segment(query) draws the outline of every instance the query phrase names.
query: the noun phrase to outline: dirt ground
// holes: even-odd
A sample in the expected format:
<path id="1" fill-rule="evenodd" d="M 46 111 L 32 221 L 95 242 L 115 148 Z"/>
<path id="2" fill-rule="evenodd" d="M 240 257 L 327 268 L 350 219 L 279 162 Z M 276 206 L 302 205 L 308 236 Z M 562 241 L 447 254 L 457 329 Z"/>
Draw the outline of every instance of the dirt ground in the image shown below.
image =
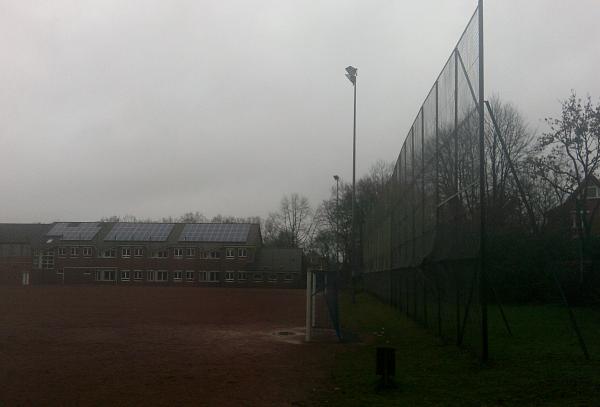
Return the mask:
<path id="1" fill-rule="evenodd" d="M 279 406 L 303 405 L 312 392 L 326 386 L 336 344 L 303 343 L 305 300 L 305 290 L 176 287 L 38 286 L 34 287 L 0 287 L 0 406 L 109 405 Z"/>

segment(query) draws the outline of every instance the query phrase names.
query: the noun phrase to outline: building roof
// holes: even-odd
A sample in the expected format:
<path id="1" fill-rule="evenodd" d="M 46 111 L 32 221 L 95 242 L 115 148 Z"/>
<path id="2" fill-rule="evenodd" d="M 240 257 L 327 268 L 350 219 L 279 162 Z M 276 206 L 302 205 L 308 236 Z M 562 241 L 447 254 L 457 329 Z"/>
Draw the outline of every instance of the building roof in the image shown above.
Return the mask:
<path id="1" fill-rule="evenodd" d="M 259 224 L 209 223 L 202 224 L 182 223 L 138 223 L 116 222 L 57 222 L 49 224 L 0 224 L 0 242 L 7 243 L 29 243 L 35 246 L 39 245 L 50 244 L 54 245 L 67 243 L 81 245 L 88 244 L 100 247 L 133 244 L 144 244 L 158 247 L 179 245 L 186 246 L 201 244 L 206 247 L 216 247 L 225 245 L 238 246 L 255 246 L 260 245 L 262 241 Z"/>
<path id="2" fill-rule="evenodd" d="M 293 248 L 262 248 L 257 259 L 256 269 L 257 271 L 290 272 L 300 272 L 302 269 L 302 259 L 303 253 L 301 249 Z"/>

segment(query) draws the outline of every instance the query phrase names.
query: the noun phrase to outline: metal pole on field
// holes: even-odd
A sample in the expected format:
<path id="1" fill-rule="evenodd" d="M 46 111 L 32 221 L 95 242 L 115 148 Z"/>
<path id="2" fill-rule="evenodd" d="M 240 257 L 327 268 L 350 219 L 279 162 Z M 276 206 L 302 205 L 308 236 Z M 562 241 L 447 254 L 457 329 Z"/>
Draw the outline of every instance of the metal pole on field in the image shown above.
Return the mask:
<path id="1" fill-rule="evenodd" d="M 340 252 L 339 247 L 339 176 L 334 174 L 334 179 L 336 182 L 336 222 L 335 241 L 336 247 L 335 251 L 336 255 L 335 270 L 335 307 L 337 314 L 336 331 L 340 340 L 341 338 L 339 323 L 339 307 L 338 298 L 340 279 L 340 265 L 339 256 Z"/>
<path id="2" fill-rule="evenodd" d="M 355 303 L 355 285 L 356 263 L 356 217 L 355 208 L 356 188 L 355 184 L 356 162 L 356 88 L 357 68 L 349 65 L 346 69 L 346 77 L 350 80 L 353 85 L 354 93 L 354 103 L 353 126 L 353 157 L 352 180 L 352 210 L 351 251 L 351 267 L 352 289 L 352 303 Z"/>
<path id="3" fill-rule="evenodd" d="M 483 0 L 478 0 L 479 56 L 479 98 L 478 102 L 479 118 L 479 158 L 480 172 L 479 176 L 480 210 L 480 298 L 482 317 L 481 336 L 482 334 L 482 348 L 481 357 L 484 362 L 488 360 L 489 353 L 488 340 L 487 290 L 486 261 L 486 194 L 485 161 L 484 119 L 484 48 L 483 43 L 484 39 L 483 30 Z"/>
<path id="4" fill-rule="evenodd" d="M 312 301 L 313 297 L 312 295 L 313 289 L 312 291 L 313 283 L 313 275 L 312 270 L 308 269 L 306 275 L 306 297 L 307 295 L 306 302 L 306 333 L 305 340 L 310 342 L 312 335 L 312 325 L 313 305 Z"/>
<path id="5" fill-rule="evenodd" d="M 335 220 L 336 219 L 335 241 L 336 249 L 336 268 L 338 267 L 339 259 L 339 177 L 338 175 L 334 175 L 333 177 L 336 182 L 336 206 L 335 210 L 336 214 Z"/>

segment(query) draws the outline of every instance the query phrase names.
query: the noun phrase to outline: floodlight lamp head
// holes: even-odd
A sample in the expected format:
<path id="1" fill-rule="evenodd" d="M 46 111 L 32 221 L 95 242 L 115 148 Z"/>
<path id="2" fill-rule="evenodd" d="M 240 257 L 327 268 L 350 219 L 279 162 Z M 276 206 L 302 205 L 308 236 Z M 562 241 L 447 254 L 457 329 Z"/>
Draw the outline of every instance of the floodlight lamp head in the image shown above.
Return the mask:
<path id="1" fill-rule="evenodd" d="M 356 68 L 352 66 L 349 66 L 344 69 L 348 72 L 345 75 L 350 81 L 353 85 L 356 85 L 357 68 Z"/>

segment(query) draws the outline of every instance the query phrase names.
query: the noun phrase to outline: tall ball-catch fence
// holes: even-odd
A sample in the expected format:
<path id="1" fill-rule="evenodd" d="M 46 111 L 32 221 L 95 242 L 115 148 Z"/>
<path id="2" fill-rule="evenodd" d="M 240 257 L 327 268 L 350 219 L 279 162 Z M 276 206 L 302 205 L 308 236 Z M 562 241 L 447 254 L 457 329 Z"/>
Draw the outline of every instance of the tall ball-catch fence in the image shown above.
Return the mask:
<path id="1" fill-rule="evenodd" d="M 418 112 L 402 147 L 383 197 L 369 215 L 364 225 L 363 254 L 365 281 L 367 288 L 416 320 L 433 329 L 446 339 L 478 350 L 484 358 L 487 351 L 485 333 L 485 303 L 481 297 L 482 199 L 480 186 L 482 161 L 481 146 L 482 96 L 479 91 L 482 81 L 482 60 L 480 7 L 475 12 Z"/>

